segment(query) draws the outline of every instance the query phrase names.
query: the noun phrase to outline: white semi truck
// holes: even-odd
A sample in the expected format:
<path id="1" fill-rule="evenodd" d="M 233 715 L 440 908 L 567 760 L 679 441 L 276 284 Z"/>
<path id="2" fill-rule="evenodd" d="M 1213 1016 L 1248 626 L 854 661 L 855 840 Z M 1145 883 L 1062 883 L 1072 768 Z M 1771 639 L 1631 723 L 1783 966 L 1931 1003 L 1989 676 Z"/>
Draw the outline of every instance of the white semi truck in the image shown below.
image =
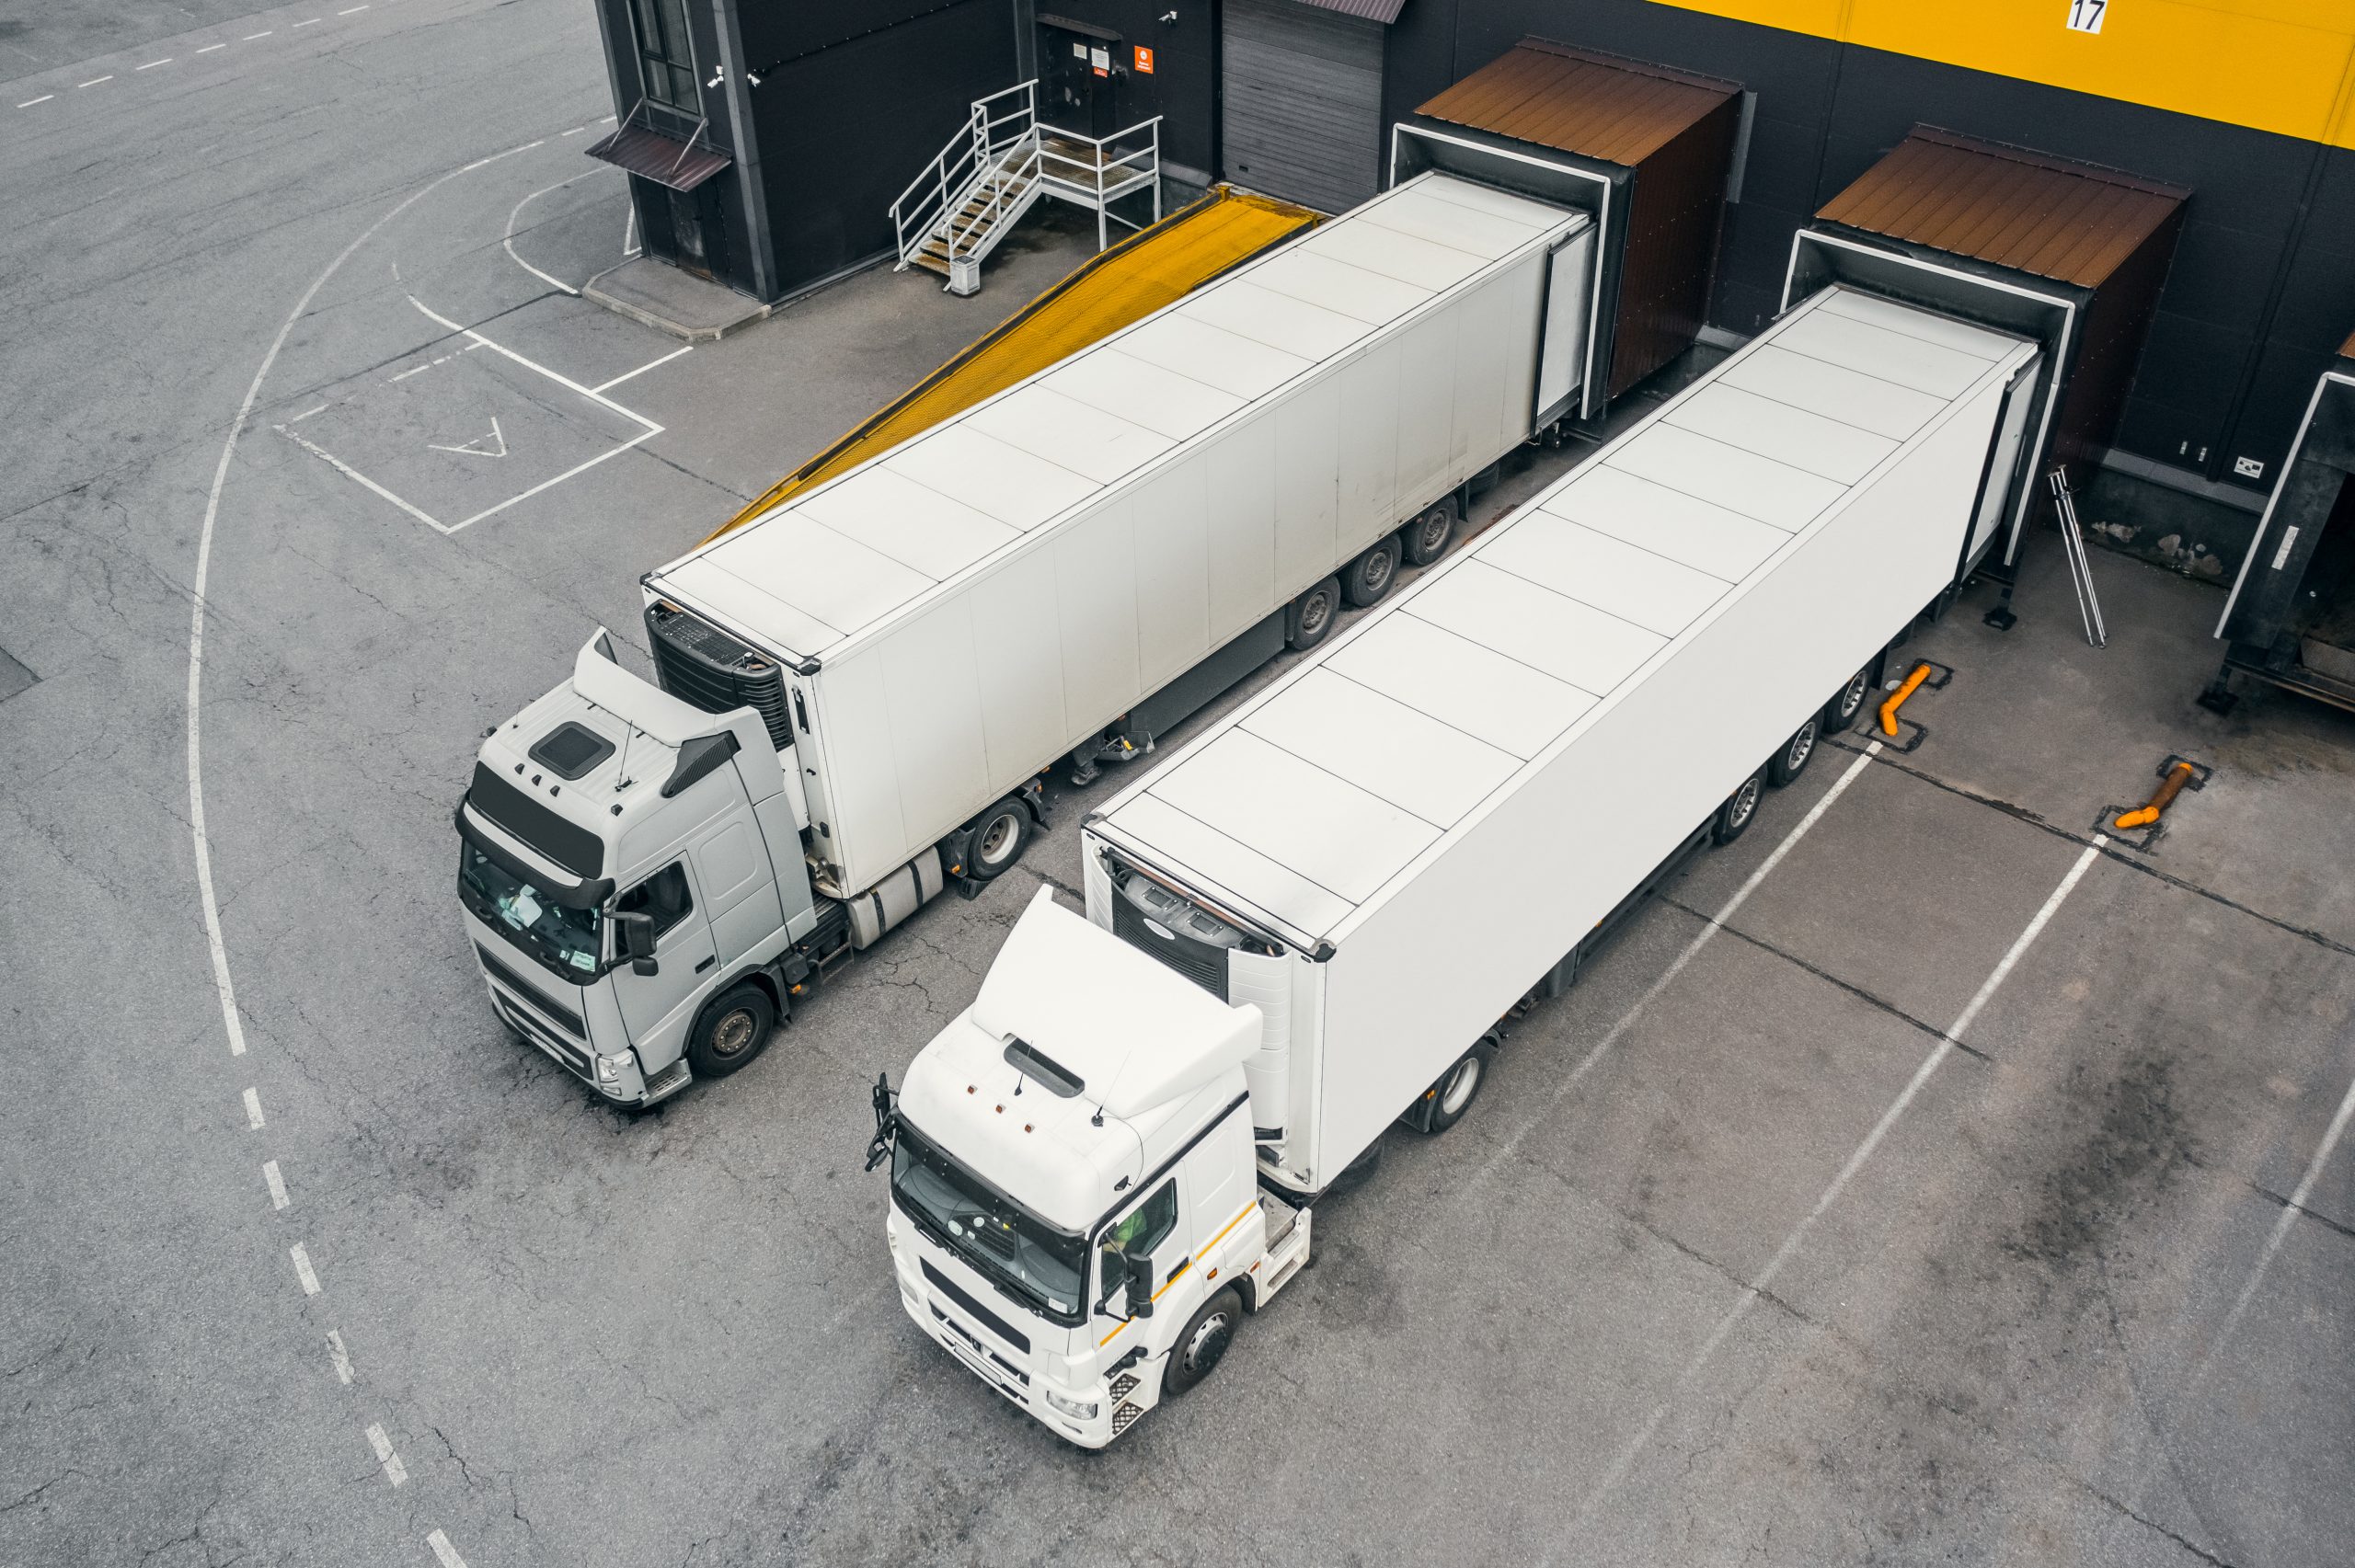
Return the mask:
<path id="1" fill-rule="evenodd" d="M 1064 1438 L 1097 1448 L 1214 1366 L 1243 1314 L 1261 1307 L 1307 1260 L 1312 1202 L 1397 1122 L 1438 1133 L 1465 1115 L 1485 1080 L 1506 1018 L 1528 997 L 1555 991 L 1684 856 L 1746 829 L 1769 782 L 1786 782 L 1864 706 L 1887 646 L 1952 586 L 1982 512 L 2003 505 L 2039 352 L 2035 344 L 1839 285 L 1813 296 L 1604 450 L 1117 795 L 1083 829 L 1086 920 L 1040 901 L 1013 932 L 971 1010 L 918 1054 L 895 1101 L 878 1084 L 875 1158 L 893 1161 L 888 1237 L 909 1314 L 977 1375 Z"/>
<path id="2" fill-rule="evenodd" d="M 1475 476 L 1573 406 L 1585 374 L 1594 303 L 1591 218 L 1466 178 L 1430 172 L 1212 283 L 1171 306 L 646 577 L 646 618 L 660 688 L 625 670 L 592 639 L 568 681 L 487 736 L 457 819 L 465 921 L 495 1007 L 509 1027 L 617 1103 L 645 1104 L 750 1061 L 811 979 L 955 883 L 971 891 L 1013 864 L 1042 812 L 1041 774 L 1067 755 L 1080 773 L 1150 751 L 1155 738 L 1285 646 L 1313 646 L 1349 603 L 1370 604 L 1390 589 L 1401 559 L 1428 563 L 1447 548 Z"/>

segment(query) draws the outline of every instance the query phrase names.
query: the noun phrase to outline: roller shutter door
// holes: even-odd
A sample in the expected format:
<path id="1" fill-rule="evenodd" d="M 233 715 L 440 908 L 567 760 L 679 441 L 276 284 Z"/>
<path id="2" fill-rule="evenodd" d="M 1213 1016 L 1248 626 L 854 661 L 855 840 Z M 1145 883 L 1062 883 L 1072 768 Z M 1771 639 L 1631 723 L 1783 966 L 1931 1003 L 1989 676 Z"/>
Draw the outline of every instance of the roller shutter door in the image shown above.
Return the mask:
<path id="1" fill-rule="evenodd" d="M 1239 185 L 1331 213 L 1343 212 L 1375 195 L 1380 186 L 1382 69 L 1385 28 L 1378 22 L 1316 8 L 1295 0 L 1224 0 L 1223 153 L 1226 177 Z"/>

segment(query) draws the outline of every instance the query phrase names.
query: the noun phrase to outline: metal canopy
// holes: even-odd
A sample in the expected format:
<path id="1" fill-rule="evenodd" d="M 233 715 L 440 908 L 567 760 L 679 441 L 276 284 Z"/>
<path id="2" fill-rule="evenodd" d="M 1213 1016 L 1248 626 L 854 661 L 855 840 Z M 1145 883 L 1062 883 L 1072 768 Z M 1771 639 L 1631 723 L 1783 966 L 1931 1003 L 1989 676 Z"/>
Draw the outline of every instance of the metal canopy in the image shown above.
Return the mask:
<path id="1" fill-rule="evenodd" d="M 731 158 L 710 143 L 706 122 L 699 122 L 693 132 L 684 138 L 652 126 L 642 101 L 612 134 L 585 149 L 586 155 L 680 192 L 692 191 L 730 166 Z"/>
<path id="2" fill-rule="evenodd" d="M 1405 0 L 1299 0 L 1300 4 L 1386 25 L 1395 23 L 1405 5 Z"/>

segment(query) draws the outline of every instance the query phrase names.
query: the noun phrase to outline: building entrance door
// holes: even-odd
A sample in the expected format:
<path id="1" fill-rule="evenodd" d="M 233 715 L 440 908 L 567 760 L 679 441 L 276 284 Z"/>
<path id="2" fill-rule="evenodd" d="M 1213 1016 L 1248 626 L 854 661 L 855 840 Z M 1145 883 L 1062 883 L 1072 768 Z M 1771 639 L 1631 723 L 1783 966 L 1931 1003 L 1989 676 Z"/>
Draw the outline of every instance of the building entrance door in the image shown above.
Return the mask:
<path id="1" fill-rule="evenodd" d="M 1099 139 L 1121 128 L 1118 100 L 1123 76 L 1121 40 L 1105 29 L 1080 30 L 1040 18 L 1040 120 L 1049 125 Z"/>

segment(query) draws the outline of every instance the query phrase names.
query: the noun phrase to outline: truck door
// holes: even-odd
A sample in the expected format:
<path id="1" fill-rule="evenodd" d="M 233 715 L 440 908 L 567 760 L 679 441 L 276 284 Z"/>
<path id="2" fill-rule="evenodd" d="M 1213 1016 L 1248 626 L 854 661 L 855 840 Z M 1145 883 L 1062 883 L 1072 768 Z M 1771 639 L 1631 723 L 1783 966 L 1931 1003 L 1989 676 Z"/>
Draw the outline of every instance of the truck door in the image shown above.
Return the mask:
<path id="1" fill-rule="evenodd" d="M 692 845 L 692 858 L 720 970 L 728 970 L 758 943 L 776 933 L 784 918 L 767 853 L 749 810 L 741 810 L 703 830 Z"/>
<path id="2" fill-rule="evenodd" d="M 656 932 L 658 972 L 650 976 L 638 975 L 628 962 L 618 963 L 612 970 L 616 1000 L 626 1029 L 646 1070 L 653 1072 L 675 1059 L 693 1017 L 693 1001 L 718 960 L 713 935 L 689 863 L 684 856 L 651 874 L 618 896 L 614 906 L 617 913 L 643 912 L 652 916 Z"/>
<path id="3" fill-rule="evenodd" d="M 1110 1300 L 1112 1312 L 1120 1312 L 1129 1274 L 1121 1254 L 1139 1252 L 1152 1260 L 1157 1315 L 1168 1311 L 1170 1301 L 1193 1299 L 1188 1287 L 1190 1266 L 1173 1279 L 1173 1273 L 1190 1262 L 1189 1228 L 1182 1223 L 1178 1177 L 1174 1172 L 1160 1180 L 1125 1213 L 1107 1226 L 1098 1243 L 1097 1282 L 1093 1286 L 1095 1301 Z M 1153 1321 L 1155 1331 L 1166 1329 L 1159 1315 Z M 1166 1344 L 1167 1332 L 1157 1332 L 1155 1337 Z"/>

